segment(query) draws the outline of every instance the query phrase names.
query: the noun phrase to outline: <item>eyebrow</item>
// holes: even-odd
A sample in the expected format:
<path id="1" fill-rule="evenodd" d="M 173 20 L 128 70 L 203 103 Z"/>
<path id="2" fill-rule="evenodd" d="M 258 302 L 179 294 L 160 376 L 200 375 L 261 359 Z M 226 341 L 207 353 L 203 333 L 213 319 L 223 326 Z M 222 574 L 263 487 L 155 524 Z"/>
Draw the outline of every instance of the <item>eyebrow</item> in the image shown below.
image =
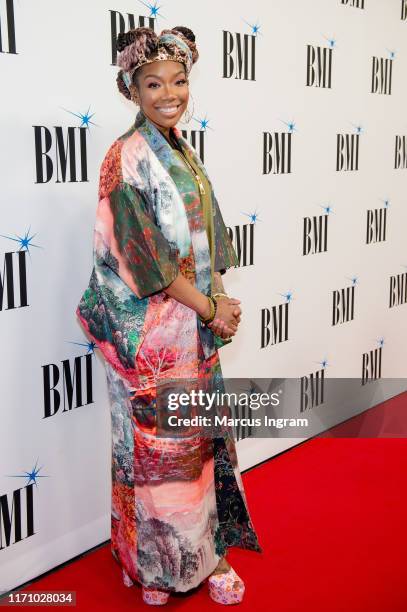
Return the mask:
<path id="1" fill-rule="evenodd" d="M 144 79 L 147 79 L 149 77 L 157 78 L 159 80 L 163 80 L 157 75 L 153 74 L 149 74 L 144 76 Z M 183 75 L 184 73 L 184 71 L 182 69 L 178 71 L 174 76 L 175 77 L 182 73 Z"/>

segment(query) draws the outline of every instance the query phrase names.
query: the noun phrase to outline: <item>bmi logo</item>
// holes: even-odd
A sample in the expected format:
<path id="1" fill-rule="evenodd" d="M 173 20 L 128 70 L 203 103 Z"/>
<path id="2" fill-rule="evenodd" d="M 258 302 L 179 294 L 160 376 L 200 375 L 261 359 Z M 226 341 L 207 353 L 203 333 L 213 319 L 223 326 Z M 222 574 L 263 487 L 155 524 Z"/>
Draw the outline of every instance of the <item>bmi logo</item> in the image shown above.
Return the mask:
<path id="1" fill-rule="evenodd" d="M 328 46 L 314 46 L 309 44 L 307 45 L 306 66 L 306 86 L 325 88 L 331 88 L 332 84 L 332 63 L 333 51 L 336 41 L 333 39 L 326 39 L 328 42 Z"/>
<path id="2" fill-rule="evenodd" d="M 181 133 L 184 139 L 186 139 L 192 146 L 195 150 L 201 161 L 204 163 L 205 153 L 205 136 L 207 128 L 213 129 L 209 125 L 209 120 L 207 117 L 203 118 L 198 118 L 192 117 L 199 125 L 199 129 L 189 129 L 191 130 L 182 129 Z"/>
<path id="3" fill-rule="evenodd" d="M 17 54 L 16 45 L 15 16 L 14 13 L 14 0 L 0 0 L 0 53 Z"/>
<path id="4" fill-rule="evenodd" d="M 387 212 L 389 205 L 389 200 L 384 200 L 384 207 L 368 210 L 367 211 L 366 241 L 366 244 L 381 242 L 386 241 Z"/>
<path id="5" fill-rule="evenodd" d="M 233 428 L 234 434 L 237 441 L 251 437 L 253 434 L 253 427 L 250 419 L 253 417 L 251 408 L 244 403 L 234 402 L 231 406 L 231 417 L 236 420 L 236 424 Z M 249 383 L 249 387 L 246 391 L 247 397 L 250 398 L 253 394 L 262 392 L 258 386 L 254 381 L 250 380 Z M 245 422 L 245 425 L 241 424 Z M 243 419 L 247 420 L 243 421 Z"/>
<path id="6" fill-rule="evenodd" d="M 352 285 L 347 287 L 332 291 L 332 326 L 334 326 L 343 323 L 349 322 L 354 319 L 355 289 L 357 282 L 357 278 L 355 277 L 351 279 Z"/>
<path id="7" fill-rule="evenodd" d="M 307 217 L 303 217 L 303 255 L 315 254 L 327 251 L 328 237 L 328 221 L 329 215 L 332 211 L 332 209 L 328 204 L 327 206 L 321 206 L 325 213 L 317 216 Z"/>
<path id="8" fill-rule="evenodd" d="M 42 467 L 37 468 L 38 458 L 35 466 L 29 471 L 24 472 L 21 474 L 7 476 L 13 478 L 22 478 L 27 479 L 25 486 L 4 494 L 0 495 L 0 550 L 5 549 L 29 537 L 35 535 L 34 522 L 34 484 L 38 489 L 37 478 L 48 477 L 39 473 Z"/>
<path id="9" fill-rule="evenodd" d="M 367 352 L 362 354 L 362 376 L 361 380 L 362 386 L 370 382 L 377 380 L 381 378 L 382 358 L 382 354 L 384 339 L 380 338 L 377 342 L 378 342 L 378 347 Z"/>
<path id="10" fill-rule="evenodd" d="M 314 372 L 312 372 L 300 378 L 300 412 L 312 409 L 324 403 L 325 399 L 324 395 L 325 393 L 325 380 L 324 373 L 328 363 L 326 359 L 319 363 L 322 365 L 322 368 Z"/>
<path id="11" fill-rule="evenodd" d="M 55 126 L 51 128 L 40 125 L 34 125 L 35 164 L 36 170 L 36 184 L 46 183 L 54 179 L 56 183 L 77 182 L 88 182 L 87 147 L 87 137 L 91 125 L 96 125 L 91 120 L 95 113 L 90 114 L 90 106 L 85 114 L 68 111 L 67 112 L 77 117 L 81 122 L 79 126 Z"/>
<path id="12" fill-rule="evenodd" d="M 357 171 L 359 168 L 359 146 L 360 136 L 363 130 L 363 128 L 359 125 L 355 127 L 355 133 L 337 133 L 336 154 L 336 171 Z"/>
<path id="13" fill-rule="evenodd" d="M 29 249 L 32 247 L 42 248 L 32 242 L 35 234 L 30 236 L 30 228 L 24 236 L 13 236 L 1 235 L 1 237 L 6 238 L 20 245 L 19 249 L 5 252 L 3 254 L 3 265 L 0 269 L 0 312 L 29 306 L 28 298 L 27 279 L 27 253 L 31 257 Z"/>
<path id="14" fill-rule="evenodd" d="M 341 0 L 341 4 L 361 9 L 363 9 L 365 8 L 364 4 L 364 0 Z"/>
<path id="15" fill-rule="evenodd" d="M 264 348 L 269 345 L 273 345 L 281 343 L 288 340 L 289 305 L 292 299 L 292 292 L 285 293 L 287 294 L 282 294 L 286 299 L 285 303 L 271 306 L 271 308 L 265 308 L 261 309 L 261 343 L 260 348 Z"/>
<path id="16" fill-rule="evenodd" d="M 286 174 L 291 173 L 292 147 L 292 134 L 296 128 L 294 122 L 289 122 L 283 121 L 289 129 L 285 132 L 263 132 L 263 174 Z"/>
<path id="17" fill-rule="evenodd" d="M 236 225 L 232 227 L 227 226 L 227 231 L 235 249 L 239 262 L 239 267 L 246 267 L 254 264 L 254 228 L 256 223 L 260 220 L 256 211 L 252 213 L 242 213 L 247 216 L 248 216 L 251 222 L 244 224 Z"/>
<path id="18" fill-rule="evenodd" d="M 402 305 L 407 303 L 407 271 L 396 275 L 390 276 L 389 307 L 390 308 L 397 306 Z"/>
<path id="19" fill-rule="evenodd" d="M 116 65 L 117 57 L 117 48 L 116 44 L 118 35 L 136 27 L 147 27 L 155 30 L 155 24 L 158 15 L 161 16 L 158 10 L 157 1 L 153 4 L 142 2 L 143 5 L 150 9 L 150 13 L 148 16 L 142 15 L 138 15 L 137 20 L 137 26 L 135 14 L 129 13 L 124 14 L 115 10 L 110 10 L 111 51 L 111 65 Z"/>
<path id="20" fill-rule="evenodd" d="M 392 81 L 392 70 L 395 52 L 389 50 L 390 58 L 372 56 L 372 72 L 371 93 L 384 94 L 391 95 Z"/>
<path id="21" fill-rule="evenodd" d="M 395 162 L 394 169 L 407 169 L 407 155 L 406 136 L 404 135 L 402 136 L 396 135 L 395 140 Z"/>
<path id="22" fill-rule="evenodd" d="M 223 69 L 222 78 L 233 78 L 241 80 L 248 80 L 255 81 L 256 53 L 256 41 L 260 28 L 259 24 L 252 25 L 246 22 L 250 26 L 251 34 L 233 33 L 223 29 L 223 48 L 222 52 L 223 62 Z"/>
<path id="23" fill-rule="evenodd" d="M 86 354 L 63 360 L 59 365 L 53 363 L 42 365 L 43 375 L 44 418 L 55 416 L 62 406 L 62 413 L 68 412 L 75 408 L 81 407 L 93 403 L 93 358 L 95 346 L 94 342 L 84 343 L 73 342 L 88 349 Z"/>

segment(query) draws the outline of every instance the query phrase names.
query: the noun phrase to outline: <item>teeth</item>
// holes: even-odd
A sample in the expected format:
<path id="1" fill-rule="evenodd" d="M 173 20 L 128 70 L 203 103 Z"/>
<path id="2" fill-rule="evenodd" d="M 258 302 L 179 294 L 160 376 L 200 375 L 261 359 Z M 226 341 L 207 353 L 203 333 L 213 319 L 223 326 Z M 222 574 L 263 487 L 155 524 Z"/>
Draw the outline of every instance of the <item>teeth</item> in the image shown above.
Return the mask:
<path id="1" fill-rule="evenodd" d="M 161 112 L 167 113 L 171 113 L 177 110 L 177 109 L 176 105 L 175 107 L 167 108 L 159 108 L 157 109 Z"/>

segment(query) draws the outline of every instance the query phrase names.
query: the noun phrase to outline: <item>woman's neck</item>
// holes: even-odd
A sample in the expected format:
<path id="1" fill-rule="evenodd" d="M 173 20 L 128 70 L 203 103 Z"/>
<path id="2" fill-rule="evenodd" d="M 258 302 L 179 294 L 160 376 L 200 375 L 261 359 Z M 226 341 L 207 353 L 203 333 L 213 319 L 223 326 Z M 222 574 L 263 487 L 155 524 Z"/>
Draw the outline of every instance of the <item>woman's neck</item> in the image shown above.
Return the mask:
<path id="1" fill-rule="evenodd" d="M 168 136 L 164 136 L 166 137 L 166 139 L 172 148 L 178 148 L 179 150 L 179 145 L 178 140 L 175 134 L 174 128 L 172 126 L 168 131 Z"/>

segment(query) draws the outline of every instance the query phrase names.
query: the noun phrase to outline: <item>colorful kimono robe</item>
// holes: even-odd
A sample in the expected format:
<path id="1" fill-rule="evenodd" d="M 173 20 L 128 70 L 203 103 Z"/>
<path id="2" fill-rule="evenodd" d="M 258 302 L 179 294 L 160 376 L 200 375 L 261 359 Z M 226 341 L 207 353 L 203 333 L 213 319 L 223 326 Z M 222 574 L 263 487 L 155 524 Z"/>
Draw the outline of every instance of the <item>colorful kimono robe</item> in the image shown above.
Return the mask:
<path id="1" fill-rule="evenodd" d="M 217 350 L 223 343 L 199 319 L 195 311 L 167 295 L 163 290 L 181 273 L 203 293 L 211 294 L 210 255 L 199 192 L 192 174 L 155 125 L 140 111 L 133 126 L 110 147 L 102 164 L 94 240 L 94 264 L 89 284 L 78 305 L 77 314 L 87 334 L 96 344 L 104 358 L 111 404 L 112 432 L 112 483 L 111 538 L 112 553 L 121 566 L 125 585 L 137 581 L 146 586 L 184 592 L 198 585 L 213 571 L 229 545 L 261 551 L 248 511 L 233 439 L 227 435 L 214 438 L 192 434 L 157 436 L 157 391 L 161 384 L 175 380 L 209 380 L 212 389 L 223 390 L 223 379 Z M 215 250 L 214 269 L 222 272 L 238 263 L 211 184 Z M 175 128 L 173 132 L 209 181 L 205 170 L 195 151 Z"/>

